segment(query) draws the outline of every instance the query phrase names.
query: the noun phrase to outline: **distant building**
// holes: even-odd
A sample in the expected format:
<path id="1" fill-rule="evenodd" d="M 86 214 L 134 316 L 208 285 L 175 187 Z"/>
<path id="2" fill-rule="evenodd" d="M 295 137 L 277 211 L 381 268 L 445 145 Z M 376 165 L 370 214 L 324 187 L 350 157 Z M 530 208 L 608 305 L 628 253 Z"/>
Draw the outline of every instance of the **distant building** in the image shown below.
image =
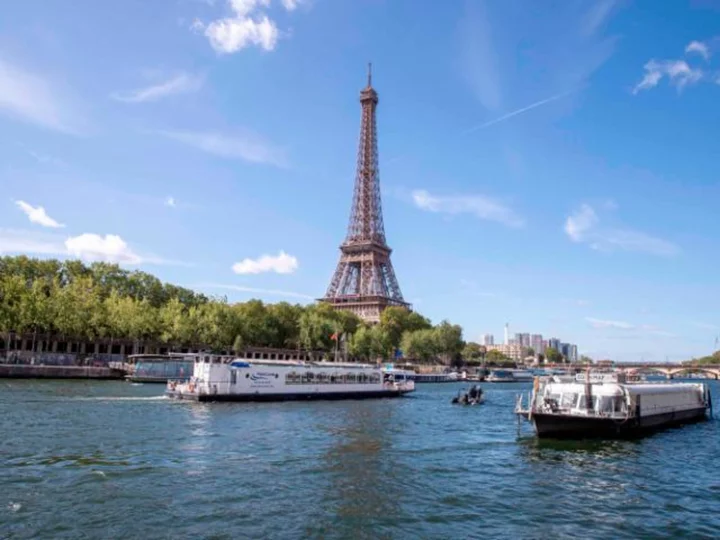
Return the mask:
<path id="1" fill-rule="evenodd" d="M 544 354 L 545 346 L 544 348 L 543 342 L 542 335 L 538 334 L 534 334 L 530 336 L 530 347 L 532 347 L 536 355 L 539 354 Z"/>
<path id="2" fill-rule="evenodd" d="M 515 343 L 516 343 L 524 347 L 530 347 L 531 345 L 530 333 L 516 333 L 515 336 Z"/>
<path id="3" fill-rule="evenodd" d="M 571 343 L 568 358 L 570 362 L 574 363 L 578 361 L 578 356 L 577 345 Z"/>
<path id="4" fill-rule="evenodd" d="M 504 344 L 500 345 L 495 345 L 487 346 L 487 351 L 495 350 L 501 353 L 509 358 L 514 361 L 520 361 L 524 360 L 525 348 L 518 344 Z"/>
<path id="5" fill-rule="evenodd" d="M 481 344 L 484 346 L 490 346 L 494 345 L 494 338 L 493 334 L 484 334 L 481 338 Z"/>
<path id="6" fill-rule="evenodd" d="M 550 338 L 549 340 L 548 338 L 547 346 L 548 348 L 552 348 L 558 351 L 559 352 L 561 352 L 561 343 L 559 339 L 555 338 Z"/>

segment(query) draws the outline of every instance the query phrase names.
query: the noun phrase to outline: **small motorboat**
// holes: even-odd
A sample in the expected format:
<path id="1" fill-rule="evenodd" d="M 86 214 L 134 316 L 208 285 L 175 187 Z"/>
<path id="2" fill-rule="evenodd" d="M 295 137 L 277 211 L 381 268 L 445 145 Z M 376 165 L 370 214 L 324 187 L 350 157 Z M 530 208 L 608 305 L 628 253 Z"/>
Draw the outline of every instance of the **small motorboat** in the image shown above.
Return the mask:
<path id="1" fill-rule="evenodd" d="M 483 393 L 482 389 L 474 385 L 468 392 L 459 391 L 457 396 L 453 397 L 451 401 L 452 404 L 471 405 L 478 405 L 483 403 L 484 401 Z"/>

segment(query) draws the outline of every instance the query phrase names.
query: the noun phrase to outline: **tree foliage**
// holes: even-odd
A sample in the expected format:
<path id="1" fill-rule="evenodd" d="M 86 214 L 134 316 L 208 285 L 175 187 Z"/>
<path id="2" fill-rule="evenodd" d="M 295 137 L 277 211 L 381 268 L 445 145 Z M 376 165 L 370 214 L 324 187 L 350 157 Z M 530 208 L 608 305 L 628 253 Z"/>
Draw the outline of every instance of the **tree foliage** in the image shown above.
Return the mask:
<path id="1" fill-rule="evenodd" d="M 548 347 L 545 351 L 545 359 L 547 363 L 559 363 L 563 362 L 563 355 L 556 349 L 552 347 Z"/>
<path id="2" fill-rule="evenodd" d="M 125 270 L 114 264 L 102 263 L 85 264 L 79 261 L 39 260 L 21 257 L 0 257 L 0 334 L 7 347 L 12 335 L 33 335 L 42 340 L 78 341 L 133 344 L 150 343 L 176 350 L 183 348 L 201 348 L 219 351 L 241 350 L 246 347 L 288 348 L 330 352 L 345 345 L 352 356 L 368 360 L 391 357 L 396 349 L 402 348 L 408 357 L 429 360 L 441 356 L 453 358 L 463 350 L 462 329 L 445 321 L 435 327 L 423 316 L 400 307 L 390 307 L 383 311 L 379 325 L 367 325 L 351 312 L 334 310 L 329 304 L 321 303 L 304 306 L 285 303 L 267 304 L 257 299 L 231 304 L 224 298 L 211 298 L 188 289 L 165 283 L 146 272 Z"/>

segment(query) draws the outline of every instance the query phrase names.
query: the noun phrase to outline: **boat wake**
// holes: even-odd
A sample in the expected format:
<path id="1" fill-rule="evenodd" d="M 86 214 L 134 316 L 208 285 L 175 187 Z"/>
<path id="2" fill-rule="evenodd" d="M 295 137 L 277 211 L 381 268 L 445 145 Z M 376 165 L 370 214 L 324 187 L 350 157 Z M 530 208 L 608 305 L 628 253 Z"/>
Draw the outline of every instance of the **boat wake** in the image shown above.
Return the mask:
<path id="1" fill-rule="evenodd" d="M 158 401 L 167 400 L 168 396 L 162 395 L 160 396 L 114 396 L 92 397 L 79 397 L 74 399 L 81 401 L 141 401 L 145 402 L 150 401 Z"/>

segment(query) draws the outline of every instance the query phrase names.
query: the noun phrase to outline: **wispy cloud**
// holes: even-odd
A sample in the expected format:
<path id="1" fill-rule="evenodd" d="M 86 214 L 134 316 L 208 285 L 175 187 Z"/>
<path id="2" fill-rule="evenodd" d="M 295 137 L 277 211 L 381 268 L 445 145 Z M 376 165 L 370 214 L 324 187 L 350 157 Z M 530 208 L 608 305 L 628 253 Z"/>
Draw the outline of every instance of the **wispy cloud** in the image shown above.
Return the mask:
<path id="1" fill-rule="evenodd" d="M 663 79 L 667 79 L 670 85 L 676 87 L 679 92 L 686 87 L 708 79 L 710 74 L 699 67 L 692 67 L 687 61 L 680 59 L 658 60 L 652 59 L 643 66 L 645 72 L 641 81 L 633 88 L 632 93 L 637 94 L 642 91 L 655 88 Z M 706 61 L 710 60 L 711 52 L 708 43 L 694 40 L 686 46 L 684 51 L 687 56 L 699 55 Z"/>
<path id="2" fill-rule="evenodd" d="M 205 283 L 195 285 L 191 285 L 190 288 L 197 289 L 220 289 L 241 292 L 264 295 L 303 299 L 304 300 L 314 300 L 314 296 L 296 292 L 272 289 L 257 288 L 226 284 Z"/>
<path id="3" fill-rule="evenodd" d="M 708 45 L 699 41 L 692 41 L 686 46 L 685 51 L 686 54 L 695 53 L 700 54 L 707 61 L 710 57 L 710 51 Z"/>
<path id="4" fill-rule="evenodd" d="M 499 59 L 493 43 L 493 28 L 484 2 L 465 2 L 466 9 L 461 21 L 460 32 L 463 45 L 461 51 L 461 65 L 462 73 L 480 103 L 489 111 L 497 111 L 502 105 L 502 93 L 501 76 L 499 68 Z"/>
<path id="5" fill-rule="evenodd" d="M 114 100 L 130 103 L 139 103 L 155 101 L 172 95 L 192 93 L 201 89 L 204 83 L 204 77 L 185 73 L 178 74 L 178 75 L 158 84 L 127 92 L 116 92 L 110 95 Z"/>
<path id="6" fill-rule="evenodd" d="M 570 215 L 566 220 L 564 228 L 566 234 L 573 241 L 579 243 L 587 243 L 592 249 L 600 251 L 610 251 L 619 250 L 635 252 L 641 252 L 663 256 L 670 256 L 678 254 L 680 250 L 678 246 L 671 242 L 631 229 L 607 227 L 601 225 L 596 211 L 589 204 L 583 204 L 580 208 Z"/>
<path id="7" fill-rule="evenodd" d="M 645 324 L 637 325 L 622 321 L 608 320 L 589 317 L 584 318 L 593 328 L 600 329 L 609 329 L 625 331 L 629 331 L 635 334 L 647 334 L 659 337 L 678 337 L 674 333 L 662 330 L 653 325 Z"/>
<path id="8" fill-rule="evenodd" d="M 593 73 L 607 61 L 615 50 L 616 39 L 605 32 L 608 22 L 623 4 L 616 0 L 596 0 L 592 2 L 572 1 L 557 3 L 549 16 L 545 5 L 534 2 L 496 2 L 484 0 L 464 1 L 466 8 L 459 25 L 459 67 L 471 90 L 485 109 L 492 112 L 507 110 L 511 98 L 517 103 L 520 95 L 552 96 L 517 110 L 488 124 L 499 122 L 563 97 L 562 90 L 584 88 Z M 523 28 L 523 32 L 509 32 L 506 28 Z"/>
<path id="9" fill-rule="evenodd" d="M 32 223 L 38 224 L 44 227 L 53 228 L 61 228 L 65 226 L 52 218 L 46 213 L 45 209 L 41 206 L 34 207 L 26 202 L 21 200 L 15 201 L 15 203 L 26 215 Z"/>
<path id="10" fill-rule="evenodd" d="M 558 100 L 572 93 L 572 91 L 568 91 L 536 102 L 524 107 L 520 108 L 488 121 L 468 129 L 461 134 L 465 135 L 480 130 L 484 129 L 493 125 L 504 121 L 541 106 Z"/>
<path id="11" fill-rule="evenodd" d="M 268 255 L 263 255 L 257 259 L 248 258 L 236 263 L 232 266 L 232 270 L 237 274 L 258 274 L 271 272 L 281 274 L 290 274 L 295 272 L 299 266 L 297 258 L 282 251 L 276 256 Z"/>
<path id="12" fill-rule="evenodd" d="M 635 328 L 635 326 L 626 322 L 622 321 L 607 320 L 590 317 L 586 317 L 586 321 L 590 323 L 593 328 L 607 328 L 624 329 L 626 330 Z"/>
<path id="13" fill-rule="evenodd" d="M 174 208 L 178 205 L 177 204 L 174 197 L 170 196 L 166 198 L 164 202 L 164 205 L 169 207 Z"/>
<path id="14" fill-rule="evenodd" d="M 50 233 L 40 233 L 26 230 L 0 229 L 0 254 L 15 254 L 50 255 L 62 258 L 79 258 L 89 261 L 98 261 L 113 262 L 126 265 L 138 265 L 142 264 L 192 266 L 185 262 L 168 260 L 149 254 L 140 254 L 128 245 L 126 241 L 119 236 L 110 234 L 104 235 L 89 233 L 68 237 Z"/>
<path id="15" fill-rule="evenodd" d="M 483 195 L 457 195 L 441 196 L 433 195 L 425 190 L 416 190 L 411 193 L 413 202 L 419 209 L 431 212 L 451 215 L 470 214 L 480 219 L 498 222 L 511 227 L 522 227 L 524 223 L 523 219 L 510 208 L 499 201 Z"/>
<path id="16" fill-rule="evenodd" d="M 285 156 L 282 150 L 268 143 L 258 136 L 248 133 L 232 135 L 214 132 L 170 131 L 159 131 L 161 135 L 214 155 L 229 159 L 241 159 L 249 162 L 267 164 L 283 167 L 287 165 Z"/>
<path id="17" fill-rule="evenodd" d="M 720 326 L 713 324 L 702 322 L 693 322 L 692 324 L 698 328 L 705 330 L 714 331 L 720 331 Z"/>
<path id="18" fill-rule="evenodd" d="M 642 80 L 633 88 L 633 94 L 637 94 L 641 91 L 653 88 L 658 85 L 663 78 L 667 77 L 671 85 L 675 86 L 678 90 L 682 90 L 686 86 L 696 83 L 702 79 L 703 75 L 702 69 L 692 68 L 683 60 L 651 60 L 644 65 L 645 73 Z"/>
<path id="19" fill-rule="evenodd" d="M 0 59 L 0 113 L 49 129 L 70 134 L 77 134 L 77 111 L 71 111 L 67 103 L 63 102 L 59 96 L 59 91 L 45 78 Z"/>
<path id="20" fill-rule="evenodd" d="M 229 16 L 215 20 L 207 24 L 195 19 L 191 27 L 195 32 L 203 34 L 208 40 L 213 49 L 220 54 L 231 54 L 252 46 L 258 47 L 268 51 L 274 50 L 280 36 L 280 32 L 275 21 L 266 14 L 265 9 L 269 7 L 271 0 L 228 0 L 227 4 L 231 12 Z M 283 0 L 282 5 L 288 11 L 294 11 L 301 4 L 301 0 Z"/>

